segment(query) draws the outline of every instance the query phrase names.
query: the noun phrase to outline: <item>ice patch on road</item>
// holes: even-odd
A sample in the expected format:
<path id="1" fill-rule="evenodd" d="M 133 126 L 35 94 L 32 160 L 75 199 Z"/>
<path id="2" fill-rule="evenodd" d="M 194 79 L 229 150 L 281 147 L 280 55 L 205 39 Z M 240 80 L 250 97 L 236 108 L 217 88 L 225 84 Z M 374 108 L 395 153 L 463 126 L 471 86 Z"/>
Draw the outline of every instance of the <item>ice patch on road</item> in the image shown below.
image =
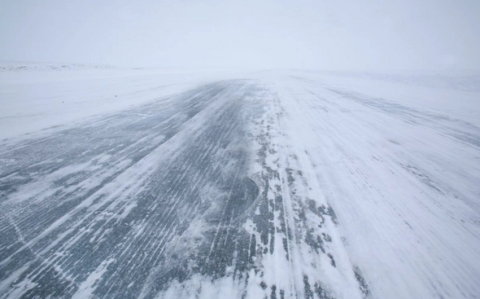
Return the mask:
<path id="1" fill-rule="evenodd" d="M 86 280 L 79 284 L 78 290 L 76 292 L 72 297 L 72 299 L 82 299 L 99 298 L 92 293 L 95 289 L 95 284 L 100 280 L 107 270 L 108 266 L 116 260 L 111 258 L 104 261 L 88 276 Z"/>

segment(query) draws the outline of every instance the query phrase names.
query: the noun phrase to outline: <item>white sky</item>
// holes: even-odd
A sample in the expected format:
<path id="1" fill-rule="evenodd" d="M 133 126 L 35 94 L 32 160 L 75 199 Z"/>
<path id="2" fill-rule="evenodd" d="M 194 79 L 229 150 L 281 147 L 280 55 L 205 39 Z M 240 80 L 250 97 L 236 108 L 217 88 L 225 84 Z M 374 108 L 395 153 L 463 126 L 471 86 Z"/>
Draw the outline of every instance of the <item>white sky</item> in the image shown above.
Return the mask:
<path id="1" fill-rule="evenodd" d="M 134 1 L 130 0 L 0 0 L 0 60 L 95 63 L 136 66 L 193 67 L 235 67 L 340 69 L 480 69 L 480 0 L 240 0 L 173 0 L 169 1 L 155 0 Z"/>

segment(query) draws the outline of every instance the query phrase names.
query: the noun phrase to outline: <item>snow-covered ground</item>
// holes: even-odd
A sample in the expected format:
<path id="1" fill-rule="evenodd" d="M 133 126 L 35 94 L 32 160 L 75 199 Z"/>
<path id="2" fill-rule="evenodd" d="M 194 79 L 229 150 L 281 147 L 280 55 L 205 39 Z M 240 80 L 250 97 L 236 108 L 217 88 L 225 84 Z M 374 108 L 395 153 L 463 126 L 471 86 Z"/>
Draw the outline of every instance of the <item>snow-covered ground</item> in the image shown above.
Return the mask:
<path id="1" fill-rule="evenodd" d="M 410 75 L 350 74 L 292 71 L 233 72 L 221 71 L 185 72 L 148 69 L 134 70 L 102 67 L 29 65 L 26 69 L 11 65 L 1 68 L 0 169 L 0 298 L 13 298 L 271 298 L 480 298 L 480 88 L 478 75 Z"/>
<path id="2" fill-rule="evenodd" d="M 238 76 L 239 72 L 234 72 L 226 70 L 205 70 L 195 71 L 172 69 L 137 69 L 90 65 L 49 64 L 0 62 L 0 139 L 12 137 L 17 137 L 22 134 L 31 133 L 57 126 L 69 125 L 80 120 L 96 115 L 101 115 L 114 112 L 133 107 L 187 90 L 203 83 L 224 79 L 234 76 Z"/>

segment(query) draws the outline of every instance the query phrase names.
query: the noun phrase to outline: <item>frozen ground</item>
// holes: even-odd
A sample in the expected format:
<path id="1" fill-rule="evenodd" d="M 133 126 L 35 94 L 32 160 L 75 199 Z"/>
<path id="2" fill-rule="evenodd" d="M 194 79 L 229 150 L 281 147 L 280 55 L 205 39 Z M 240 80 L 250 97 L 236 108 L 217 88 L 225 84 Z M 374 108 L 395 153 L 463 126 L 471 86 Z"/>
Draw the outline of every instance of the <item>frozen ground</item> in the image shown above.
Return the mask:
<path id="1" fill-rule="evenodd" d="M 308 72 L 260 72 L 245 74 L 198 72 L 169 74 L 155 70 L 97 69 L 69 66 L 68 70 L 31 67 L 26 70 L 10 66 L 1 70 L 0 215 L 0 298 L 462 298 L 479 298 L 480 294 L 480 98 L 478 77 L 439 79 L 414 76 L 349 75 Z"/>

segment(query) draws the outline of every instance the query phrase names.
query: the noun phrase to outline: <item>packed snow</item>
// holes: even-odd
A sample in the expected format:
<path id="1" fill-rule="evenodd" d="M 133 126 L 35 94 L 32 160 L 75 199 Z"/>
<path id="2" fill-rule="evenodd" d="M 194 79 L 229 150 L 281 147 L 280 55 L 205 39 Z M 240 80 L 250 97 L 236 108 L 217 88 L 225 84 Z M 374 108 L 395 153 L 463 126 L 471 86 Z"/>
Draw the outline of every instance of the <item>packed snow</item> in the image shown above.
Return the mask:
<path id="1" fill-rule="evenodd" d="M 105 66 L 2 63 L 0 73 L 0 298 L 431 298 L 480 298 L 480 74 L 339 73 L 307 71 L 183 70 L 113 68 Z"/>

